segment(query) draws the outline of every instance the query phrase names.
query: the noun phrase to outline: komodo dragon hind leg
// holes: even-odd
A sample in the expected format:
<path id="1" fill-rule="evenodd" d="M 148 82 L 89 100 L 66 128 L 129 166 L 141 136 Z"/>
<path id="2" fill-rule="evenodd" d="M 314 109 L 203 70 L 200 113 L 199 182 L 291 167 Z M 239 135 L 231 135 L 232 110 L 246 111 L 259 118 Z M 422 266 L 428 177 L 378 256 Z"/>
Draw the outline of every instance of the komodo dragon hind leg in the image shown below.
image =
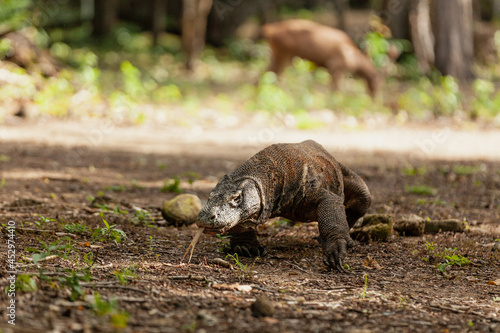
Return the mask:
<path id="1" fill-rule="evenodd" d="M 267 251 L 264 247 L 259 244 L 255 230 L 251 229 L 245 229 L 241 231 L 236 227 L 229 231 L 230 237 L 230 249 L 226 252 L 231 253 L 236 253 L 241 256 L 248 257 L 263 257 L 267 255 Z"/>

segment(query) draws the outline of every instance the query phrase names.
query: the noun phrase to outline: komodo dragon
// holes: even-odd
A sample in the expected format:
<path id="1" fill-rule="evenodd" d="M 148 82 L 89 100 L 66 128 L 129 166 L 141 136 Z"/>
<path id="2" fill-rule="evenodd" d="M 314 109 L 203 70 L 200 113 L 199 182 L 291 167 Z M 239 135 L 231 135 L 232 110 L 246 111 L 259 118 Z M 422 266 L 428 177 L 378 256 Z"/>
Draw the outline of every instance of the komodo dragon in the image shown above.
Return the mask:
<path id="1" fill-rule="evenodd" d="M 263 149 L 234 171 L 224 176 L 211 192 L 207 203 L 198 215 L 197 226 L 205 228 L 204 233 L 212 234 L 228 232 L 231 236 L 230 241 L 231 250 L 245 256 L 266 256 L 266 251 L 258 242 L 255 227 L 270 218 L 278 216 L 301 222 L 318 221 L 320 238 L 323 249 L 323 260 L 326 265 L 344 273 L 343 263 L 347 253 L 347 248 L 354 245 L 354 241 L 350 238 L 349 230 L 357 220 L 365 214 L 371 203 L 370 192 L 364 181 L 354 172 L 335 160 L 321 145 L 314 141 L 309 140 L 295 144 L 275 144 Z"/>

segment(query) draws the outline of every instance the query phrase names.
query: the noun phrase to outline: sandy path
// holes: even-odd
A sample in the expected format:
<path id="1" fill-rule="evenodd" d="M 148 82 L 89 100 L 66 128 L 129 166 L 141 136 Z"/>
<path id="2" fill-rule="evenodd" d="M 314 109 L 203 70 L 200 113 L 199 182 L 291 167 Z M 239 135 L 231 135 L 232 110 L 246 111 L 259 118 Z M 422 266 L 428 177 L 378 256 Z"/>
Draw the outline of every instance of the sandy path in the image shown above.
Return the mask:
<path id="1" fill-rule="evenodd" d="M 239 129 L 204 129 L 200 127 L 186 128 L 150 127 L 152 126 L 117 127 L 106 121 L 81 122 L 52 121 L 48 122 L 31 122 L 12 125 L 0 125 L 0 144 L 11 142 L 30 142 L 49 145 L 78 146 L 100 149 L 107 149 L 155 153 L 248 157 L 263 147 L 276 142 L 297 142 L 308 139 L 314 139 L 333 152 L 346 152 L 350 151 L 368 153 L 385 152 L 405 155 L 412 159 L 438 158 L 449 159 L 475 159 L 500 160 L 500 130 L 476 131 L 467 131 L 448 128 L 410 128 L 400 127 L 372 130 L 330 130 L 306 131 L 274 127 L 261 128 L 254 125 Z"/>

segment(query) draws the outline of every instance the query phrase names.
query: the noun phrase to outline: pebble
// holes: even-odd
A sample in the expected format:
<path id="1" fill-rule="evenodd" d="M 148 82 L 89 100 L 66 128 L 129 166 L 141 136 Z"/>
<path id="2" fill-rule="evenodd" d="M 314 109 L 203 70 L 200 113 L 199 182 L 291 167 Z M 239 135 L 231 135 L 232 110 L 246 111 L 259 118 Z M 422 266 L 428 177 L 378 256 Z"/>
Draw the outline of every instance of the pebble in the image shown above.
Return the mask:
<path id="1" fill-rule="evenodd" d="M 255 317 L 266 316 L 271 316 L 274 314 L 275 310 L 275 306 L 273 302 L 266 296 L 262 295 L 258 297 L 254 303 L 252 303 L 251 308 L 252 313 Z"/>

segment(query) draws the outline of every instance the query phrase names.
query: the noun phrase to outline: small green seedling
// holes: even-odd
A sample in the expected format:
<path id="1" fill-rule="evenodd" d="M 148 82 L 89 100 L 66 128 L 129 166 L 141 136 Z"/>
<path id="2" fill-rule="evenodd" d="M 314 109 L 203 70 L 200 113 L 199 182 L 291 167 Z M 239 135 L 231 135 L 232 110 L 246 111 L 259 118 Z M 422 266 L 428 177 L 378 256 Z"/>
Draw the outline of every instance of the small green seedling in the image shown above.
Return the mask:
<path id="1" fill-rule="evenodd" d="M 232 236 L 228 235 L 224 235 L 218 234 L 216 236 L 219 240 L 219 242 L 217 244 L 217 251 L 223 253 L 225 253 L 230 247 L 229 243 L 226 240 L 230 238 Z"/>
<path id="2" fill-rule="evenodd" d="M 117 244 L 121 242 L 122 240 L 128 238 L 123 230 L 115 229 L 116 225 L 112 225 L 110 226 L 108 222 L 103 218 L 102 220 L 105 226 L 104 228 L 98 228 L 93 231 L 92 236 L 93 240 L 97 240 L 102 241 L 107 239 L 112 240 Z"/>
<path id="3" fill-rule="evenodd" d="M 54 219 L 43 217 L 45 216 L 38 215 L 38 216 L 40 219 L 34 222 L 39 228 L 43 227 L 46 223 L 53 222 L 57 221 Z"/>
<path id="4" fill-rule="evenodd" d="M 175 175 L 170 179 L 168 179 L 164 181 L 164 185 L 163 186 L 160 190 L 161 192 L 165 192 L 182 193 L 183 191 L 180 187 L 180 180 L 179 176 Z"/>
<path id="5" fill-rule="evenodd" d="M 137 278 L 136 269 L 134 265 L 132 265 L 128 268 L 125 268 L 121 270 L 115 270 L 114 273 L 117 279 L 120 283 L 120 284 L 125 285 L 129 283 L 129 279 L 132 278 Z"/>
<path id="6" fill-rule="evenodd" d="M 84 297 L 85 293 L 81 286 L 80 281 L 88 282 L 92 280 L 90 273 L 87 269 L 84 274 L 73 270 L 67 270 L 70 274 L 70 275 L 59 278 L 59 283 L 60 281 L 61 286 L 66 286 L 70 288 L 71 294 L 71 300 L 74 301 L 80 297 Z"/>
<path id="7" fill-rule="evenodd" d="M 244 272 L 248 269 L 247 265 L 244 264 L 239 261 L 239 258 L 237 253 L 233 253 L 235 254 L 227 254 L 225 259 L 230 258 L 230 260 L 234 261 L 235 265 L 240 271 Z"/>
<path id="8" fill-rule="evenodd" d="M 109 315 L 110 323 L 117 328 L 123 328 L 127 327 L 128 320 L 130 316 L 127 312 L 119 308 L 117 300 L 113 298 L 109 302 L 102 300 L 100 294 L 96 292 L 94 295 L 94 302 L 90 303 L 90 307 L 96 315 L 101 316 Z"/>
<path id="9" fill-rule="evenodd" d="M 448 268 L 454 265 L 461 267 L 462 266 L 470 264 L 471 262 L 469 259 L 459 254 L 454 254 L 452 255 L 446 255 L 444 256 L 445 262 L 441 263 L 437 265 L 438 269 L 443 273 L 445 273 Z"/>
<path id="10" fill-rule="evenodd" d="M 436 189 L 426 185 L 411 185 L 413 186 L 406 185 L 404 190 L 408 193 L 420 195 L 429 195 L 427 196 L 435 195 L 437 191 Z"/>
<path id="11" fill-rule="evenodd" d="M 82 222 L 78 222 L 76 223 L 75 223 L 64 225 L 64 230 L 71 233 L 82 234 L 92 231 L 92 229 L 88 226 L 86 225 Z"/>

